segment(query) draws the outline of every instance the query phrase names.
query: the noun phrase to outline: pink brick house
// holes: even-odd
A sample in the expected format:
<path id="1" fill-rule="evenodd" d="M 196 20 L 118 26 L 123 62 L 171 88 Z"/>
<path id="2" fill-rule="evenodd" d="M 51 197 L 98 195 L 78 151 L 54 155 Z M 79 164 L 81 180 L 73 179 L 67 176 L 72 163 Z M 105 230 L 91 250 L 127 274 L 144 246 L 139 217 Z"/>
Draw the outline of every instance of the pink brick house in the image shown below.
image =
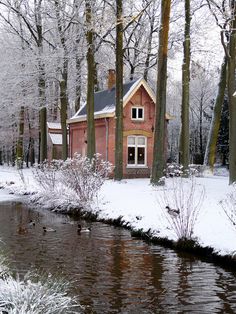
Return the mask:
<path id="1" fill-rule="evenodd" d="M 141 78 L 124 84 L 123 89 L 123 156 L 123 169 L 124 177 L 128 178 L 137 177 L 149 177 L 152 165 L 153 143 L 154 131 L 155 101 L 155 95 L 145 80 Z M 94 93 L 95 106 L 95 112 L 94 114 L 95 120 L 96 152 L 101 154 L 103 159 L 110 161 L 114 166 L 115 160 L 115 98 L 114 73 L 111 69 L 108 81 L 108 89 Z M 69 153 L 71 157 L 76 152 L 82 155 L 86 155 L 87 145 L 87 133 L 86 110 L 85 104 L 72 118 L 68 120 L 69 132 Z M 168 121 L 169 117 L 167 114 L 166 118 Z"/>

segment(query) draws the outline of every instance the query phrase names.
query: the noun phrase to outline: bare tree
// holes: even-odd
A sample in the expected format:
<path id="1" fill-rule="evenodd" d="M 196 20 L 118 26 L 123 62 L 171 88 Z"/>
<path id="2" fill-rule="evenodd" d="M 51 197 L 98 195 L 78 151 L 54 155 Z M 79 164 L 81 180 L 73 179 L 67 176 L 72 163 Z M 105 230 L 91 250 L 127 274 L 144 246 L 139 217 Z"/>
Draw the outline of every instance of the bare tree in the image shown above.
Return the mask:
<path id="1" fill-rule="evenodd" d="M 116 0 L 116 121 L 115 144 L 115 180 L 121 180 L 123 177 L 123 21 L 122 23 L 123 15 L 123 5 L 122 0 Z"/>
<path id="2" fill-rule="evenodd" d="M 179 152 L 180 158 L 180 162 L 183 166 L 183 170 L 187 169 L 189 165 L 189 97 L 190 65 L 190 24 L 191 20 L 190 5 L 190 0 L 185 0 L 185 25 L 184 44 L 183 42 L 184 50 L 184 54 L 182 68 L 182 96 L 181 119 L 181 126 L 180 145 Z"/>
<path id="3" fill-rule="evenodd" d="M 158 64 L 157 89 L 157 93 L 155 115 L 154 147 L 153 152 L 153 161 L 152 170 L 151 183 L 156 185 L 163 184 L 161 180 L 163 176 L 163 171 L 165 167 L 165 140 L 166 136 L 165 127 L 166 100 L 166 93 L 167 71 L 167 64 L 168 42 L 169 25 L 170 15 L 171 0 L 162 0 L 161 5 L 161 24 L 159 34 L 159 41 Z"/>
<path id="4" fill-rule="evenodd" d="M 94 71 L 95 67 L 94 54 L 94 36 L 92 16 L 92 8 L 90 0 L 86 0 L 85 4 L 86 8 L 86 13 L 85 11 L 86 19 L 86 23 L 87 29 L 86 36 L 88 49 L 87 52 L 87 67 L 88 71 L 87 80 L 87 157 L 92 160 L 94 156 L 95 152 L 95 136 L 94 113 Z"/>

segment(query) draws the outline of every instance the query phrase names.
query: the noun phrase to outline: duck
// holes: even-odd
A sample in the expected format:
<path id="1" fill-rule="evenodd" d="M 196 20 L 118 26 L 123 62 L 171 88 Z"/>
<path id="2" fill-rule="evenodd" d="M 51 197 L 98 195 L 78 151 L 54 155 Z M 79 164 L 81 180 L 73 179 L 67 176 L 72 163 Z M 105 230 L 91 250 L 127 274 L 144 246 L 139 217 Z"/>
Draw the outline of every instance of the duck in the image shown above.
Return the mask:
<path id="1" fill-rule="evenodd" d="M 79 223 L 78 226 L 77 232 L 79 233 L 84 232 L 84 233 L 88 233 L 92 230 L 91 229 L 90 227 L 84 228 L 82 228 L 82 227 Z"/>
<path id="2" fill-rule="evenodd" d="M 173 209 L 171 208 L 167 205 L 166 207 L 168 214 L 174 218 L 175 218 L 180 214 L 180 210 L 178 209 Z"/>
<path id="3" fill-rule="evenodd" d="M 23 226 L 19 226 L 17 231 L 19 235 L 20 234 L 23 235 L 28 233 L 28 232 L 27 228 Z"/>
<path id="4" fill-rule="evenodd" d="M 35 226 L 35 221 L 31 220 L 30 220 L 28 224 L 30 226 Z"/>
<path id="5" fill-rule="evenodd" d="M 48 228 L 44 226 L 43 229 L 44 232 L 56 232 L 56 230 L 51 228 Z"/>
<path id="6" fill-rule="evenodd" d="M 63 221 L 62 224 L 66 224 L 73 225 L 76 223 L 72 221 Z"/>

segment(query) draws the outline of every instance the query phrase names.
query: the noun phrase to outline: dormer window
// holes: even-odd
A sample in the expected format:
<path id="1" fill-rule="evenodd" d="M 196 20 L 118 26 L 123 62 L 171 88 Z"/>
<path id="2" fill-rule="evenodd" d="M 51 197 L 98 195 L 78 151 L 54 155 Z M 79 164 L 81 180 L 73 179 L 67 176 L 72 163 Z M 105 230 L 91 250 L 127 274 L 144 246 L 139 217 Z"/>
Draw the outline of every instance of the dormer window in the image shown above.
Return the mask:
<path id="1" fill-rule="evenodd" d="M 134 120 L 144 120 L 144 108 L 142 107 L 132 107 L 131 110 L 131 119 Z"/>

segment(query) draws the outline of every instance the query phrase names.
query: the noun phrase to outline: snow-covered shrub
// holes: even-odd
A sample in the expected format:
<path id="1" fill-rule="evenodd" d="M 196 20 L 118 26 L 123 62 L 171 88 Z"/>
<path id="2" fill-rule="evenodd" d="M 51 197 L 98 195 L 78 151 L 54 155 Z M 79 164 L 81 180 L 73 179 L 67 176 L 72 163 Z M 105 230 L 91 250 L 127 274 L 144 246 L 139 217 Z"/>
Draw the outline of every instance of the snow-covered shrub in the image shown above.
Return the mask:
<path id="1" fill-rule="evenodd" d="M 67 313 L 80 313 L 80 308 L 73 298 L 68 295 L 68 284 L 58 280 L 52 280 L 49 276 L 41 282 L 38 278 L 34 278 L 34 276 L 27 274 L 22 280 L 14 278 L 10 275 L 4 279 L 0 279 L 0 309 L 1 313 L 16 314 L 54 314 Z"/>
<path id="2" fill-rule="evenodd" d="M 180 177 L 185 176 L 183 177 L 200 176 L 201 174 L 201 165 L 192 165 L 194 164 L 189 165 L 188 169 L 183 170 L 183 166 L 179 164 L 175 163 L 170 163 L 172 164 L 167 164 L 167 166 L 164 173 L 165 173 L 165 177 Z"/>
<path id="3" fill-rule="evenodd" d="M 183 173 L 182 166 L 176 163 L 170 163 L 172 164 L 167 164 L 166 168 L 164 172 L 165 173 L 165 177 L 178 177 L 182 175 Z"/>
<path id="4" fill-rule="evenodd" d="M 103 184 L 106 178 L 111 170 L 111 163 L 101 160 L 99 155 L 97 153 L 91 161 L 86 157 L 83 157 L 76 153 L 72 159 L 67 159 L 63 165 L 61 173 L 61 178 L 62 182 L 65 182 L 67 186 L 76 192 L 80 204 L 85 205 L 92 201 Z"/>
<path id="5" fill-rule="evenodd" d="M 70 288 L 68 283 L 60 279 L 55 279 L 50 275 L 35 274 L 29 273 L 25 275 L 23 279 L 20 279 L 19 276 L 13 276 L 10 271 L 7 260 L 1 252 L 0 257 L 0 313 L 15 314 L 41 314 L 80 313 L 81 307 L 75 298 L 71 297 L 68 293 Z"/>
<path id="6" fill-rule="evenodd" d="M 185 240 L 189 240 L 193 238 L 194 228 L 204 199 L 205 193 L 204 187 L 200 185 L 197 185 L 195 176 L 190 176 L 189 178 L 175 177 L 171 180 L 169 180 L 169 185 L 163 191 L 163 196 L 161 201 L 159 202 L 169 227 L 174 233 L 178 240 L 182 239 Z"/>
<path id="7" fill-rule="evenodd" d="M 229 221 L 236 230 L 236 186 L 235 182 L 232 186 L 232 190 L 231 192 L 227 194 L 227 198 L 220 201 L 222 208 Z"/>
<path id="8" fill-rule="evenodd" d="M 98 154 L 91 160 L 76 153 L 72 159 L 68 159 L 64 162 L 54 160 L 50 162 L 46 161 L 34 170 L 34 175 L 39 185 L 42 189 L 35 195 L 31 196 L 31 201 L 37 203 L 46 208 L 52 209 L 71 210 L 71 209 L 85 207 L 91 203 L 107 177 L 111 170 L 111 164 L 102 160 Z"/>
<path id="9" fill-rule="evenodd" d="M 55 185 L 54 190 L 48 192 L 44 190 L 40 191 L 37 193 L 30 196 L 30 201 L 36 204 L 40 205 L 41 209 L 42 208 L 53 210 L 67 210 L 78 209 L 78 200 L 77 195 L 74 190 L 73 190 L 61 182 L 59 182 Z"/>
<path id="10" fill-rule="evenodd" d="M 9 277 L 10 272 L 7 262 L 7 261 L 3 254 L 1 252 L 0 257 L 0 280 L 1 280 L 5 279 L 8 275 Z"/>
<path id="11" fill-rule="evenodd" d="M 54 160 L 50 161 L 45 161 L 34 168 L 34 177 L 40 186 L 41 187 L 46 191 L 53 191 L 57 183 L 59 174 L 60 174 L 60 170 L 63 164 L 63 160 Z"/>

